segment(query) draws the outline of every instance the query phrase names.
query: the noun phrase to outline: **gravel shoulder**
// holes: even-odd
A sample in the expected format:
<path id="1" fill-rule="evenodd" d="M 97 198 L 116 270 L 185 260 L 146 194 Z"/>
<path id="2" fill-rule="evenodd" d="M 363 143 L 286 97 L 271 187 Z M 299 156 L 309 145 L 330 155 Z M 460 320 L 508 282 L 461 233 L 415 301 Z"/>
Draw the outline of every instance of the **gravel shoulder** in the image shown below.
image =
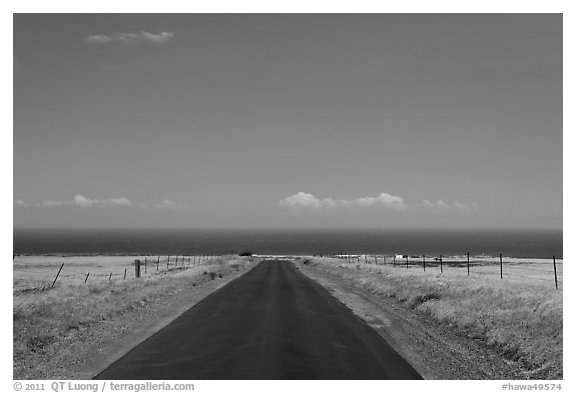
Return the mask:
<path id="1" fill-rule="evenodd" d="M 500 357 L 497 353 L 476 340 L 464 336 L 417 313 L 392 298 L 377 295 L 365 289 L 355 286 L 350 282 L 328 271 L 317 269 L 304 263 L 302 259 L 295 259 L 294 264 L 305 274 L 319 283 L 370 326 L 383 338 L 427 380 L 468 380 L 525 379 L 523 372 L 517 365 Z"/>

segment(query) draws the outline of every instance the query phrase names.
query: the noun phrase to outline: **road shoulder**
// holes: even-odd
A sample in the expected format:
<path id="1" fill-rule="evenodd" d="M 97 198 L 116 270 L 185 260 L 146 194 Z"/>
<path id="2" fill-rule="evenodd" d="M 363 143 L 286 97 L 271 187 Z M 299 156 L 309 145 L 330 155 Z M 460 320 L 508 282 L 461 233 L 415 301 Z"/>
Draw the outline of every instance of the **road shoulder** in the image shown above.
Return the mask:
<path id="1" fill-rule="evenodd" d="M 169 297 L 164 298 L 135 315 L 127 315 L 124 323 L 130 323 L 132 330 L 118 334 L 112 329 L 106 329 L 112 332 L 103 342 L 94 357 L 86 357 L 83 365 L 78 368 L 76 378 L 83 379 L 91 379 L 111 364 L 122 357 L 132 349 L 169 324 L 189 309 L 213 293 L 246 273 L 256 266 L 259 262 L 255 262 L 247 269 L 234 272 L 219 279 L 205 282 L 203 285 L 187 288 Z M 127 322 L 130 318 L 137 318 L 131 320 Z"/>
<path id="2" fill-rule="evenodd" d="M 316 281 L 369 325 L 418 371 L 423 378 L 432 380 L 511 379 L 524 379 L 519 368 L 473 340 L 462 336 L 408 309 L 393 299 L 377 295 L 366 290 L 353 285 L 340 277 L 325 270 L 321 270 L 304 263 L 305 259 L 297 259 L 293 262 L 299 270 L 310 278 Z"/>

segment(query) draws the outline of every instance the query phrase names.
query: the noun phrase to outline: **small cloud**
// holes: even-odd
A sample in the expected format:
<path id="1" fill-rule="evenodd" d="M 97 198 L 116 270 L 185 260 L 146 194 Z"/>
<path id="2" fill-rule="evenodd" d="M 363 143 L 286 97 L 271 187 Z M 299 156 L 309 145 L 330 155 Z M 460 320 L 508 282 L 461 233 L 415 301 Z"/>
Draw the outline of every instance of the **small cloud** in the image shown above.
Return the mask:
<path id="1" fill-rule="evenodd" d="M 442 200 L 434 202 L 427 200 L 414 204 L 407 204 L 402 197 L 392 195 L 384 192 L 374 197 L 361 197 L 353 199 L 340 199 L 326 198 L 320 199 L 311 194 L 300 191 L 296 194 L 283 198 L 278 202 L 280 206 L 294 208 L 320 209 L 322 208 L 355 207 L 365 208 L 374 207 L 383 207 L 399 211 L 407 211 L 421 208 L 430 209 L 434 209 L 470 211 L 476 208 L 476 204 L 469 205 L 459 202 L 448 203 Z"/>
<path id="2" fill-rule="evenodd" d="M 71 202 L 67 201 L 57 201 L 45 200 L 40 203 L 40 206 L 47 207 L 55 207 L 67 205 L 71 204 Z"/>
<path id="3" fill-rule="evenodd" d="M 131 206 L 133 205 L 132 201 L 126 198 L 111 198 L 106 201 L 108 205 L 113 206 Z"/>
<path id="4" fill-rule="evenodd" d="M 405 210 L 407 206 L 404 201 L 401 197 L 391 195 L 387 193 L 382 193 L 376 197 L 364 197 L 355 199 L 348 201 L 345 200 L 341 201 L 344 204 L 367 207 L 375 205 L 379 205 L 388 207 L 400 210 Z"/>
<path id="5" fill-rule="evenodd" d="M 86 38 L 86 42 L 96 44 L 106 44 L 112 42 L 112 38 L 110 36 L 104 35 L 92 35 Z"/>
<path id="6" fill-rule="evenodd" d="M 348 200 L 344 199 L 338 200 L 331 198 L 326 198 L 320 199 L 311 194 L 302 192 L 286 197 L 278 202 L 282 206 L 298 208 L 298 207 L 315 209 L 322 208 L 347 207 L 363 207 L 378 206 L 378 205 L 400 210 L 404 210 L 408 207 L 404 202 L 403 198 L 386 193 L 382 193 L 375 197 L 364 197 Z"/>
<path id="7" fill-rule="evenodd" d="M 94 200 L 92 200 L 81 195 L 77 194 L 73 199 L 71 204 L 74 205 L 85 207 L 89 207 L 94 205 L 98 203 L 98 201 Z"/>
<path id="8" fill-rule="evenodd" d="M 141 32 L 141 35 L 146 38 L 149 42 L 159 43 L 163 43 L 168 41 L 172 39 L 174 37 L 174 33 L 170 32 L 163 31 L 158 34 L 156 34 L 145 32 Z"/>
<path id="9" fill-rule="evenodd" d="M 423 200 L 422 202 L 415 204 L 415 207 L 420 208 L 436 209 L 453 210 L 467 211 L 471 211 L 477 208 L 477 206 L 475 203 L 470 205 L 456 201 L 451 203 L 446 202 L 442 200 L 439 200 L 435 202 L 432 202 L 428 200 Z"/>
<path id="10" fill-rule="evenodd" d="M 320 200 L 314 196 L 314 195 L 302 192 L 298 192 L 298 193 L 283 199 L 278 203 L 283 206 L 298 207 L 319 208 L 321 205 Z"/>
<path id="11" fill-rule="evenodd" d="M 91 199 L 77 193 L 72 200 L 64 201 L 56 201 L 46 200 L 40 203 L 40 206 L 47 207 L 71 206 L 82 207 L 105 206 L 131 206 L 134 204 L 128 199 L 123 197 L 119 198 L 99 199 Z"/>
<path id="12" fill-rule="evenodd" d="M 92 44 L 102 45 L 114 43 L 118 43 L 129 46 L 140 44 L 162 44 L 168 42 L 176 36 L 173 32 L 163 31 L 156 33 L 152 33 L 144 31 L 136 33 L 115 33 L 107 35 L 105 34 L 98 34 L 89 36 L 86 38 L 86 42 Z"/>
<path id="13" fill-rule="evenodd" d="M 20 206 L 24 207 L 28 205 L 22 200 L 15 200 L 14 203 L 15 206 Z"/>

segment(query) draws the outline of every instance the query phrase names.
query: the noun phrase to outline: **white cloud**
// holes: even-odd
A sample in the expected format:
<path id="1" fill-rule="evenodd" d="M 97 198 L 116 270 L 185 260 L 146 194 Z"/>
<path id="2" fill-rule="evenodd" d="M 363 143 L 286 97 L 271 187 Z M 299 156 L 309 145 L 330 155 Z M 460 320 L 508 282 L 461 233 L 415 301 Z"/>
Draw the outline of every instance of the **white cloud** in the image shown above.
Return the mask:
<path id="1" fill-rule="evenodd" d="M 284 206 L 298 208 L 298 207 L 318 209 L 319 208 L 348 207 L 356 206 L 360 207 L 381 206 L 387 207 L 399 210 L 405 210 L 407 206 L 401 197 L 391 195 L 386 193 L 382 193 L 375 197 L 364 197 L 348 200 L 344 199 L 338 200 L 331 198 L 326 198 L 320 199 L 311 194 L 302 192 L 286 197 L 279 201 L 280 206 Z"/>
<path id="2" fill-rule="evenodd" d="M 375 197 L 364 197 L 358 198 L 351 200 L 345 200 L 339 201 L 342 205 L 360 206 L 367 207 L 371 206 L 378 205 L 384 206 L 399 210 L 405 210 L 407 206 L 404 201 L 401 197 L 391 195 L 387 193 L 382 193 Z"/>
<path id="3" fill-rule="evenodd" d="M 56 207 L 61 206 L 68 205 L 72 204 L 71 201 L 57 201 L 45 200 L 40 203 L 40 206 L 47 207 Z"/>
<path id="4" fill-rule="evenodd" d="M 353 199 L 340 199 L 326 198 L 320 199 L 311 194 L 300 191 L 296 194 L 284 198 L 279 201 L 279 205 L 283 207 L 316 209 L 342 207 L 358 207 L 365 208 L 378 206 L 400 211 L 404 211 L 423 208 L 428 209 L 470 211 L 476 208 L 476 204 L 469 205 L 457 201 L 450 203 L 440 200 L 433 202 L 426 200 L 412 205 L 406 203 L 402 197 L 396 196 L 386 193 L 382 193 L 375 197 L 361 197 Z"/>
<path id="5" fill-rule="evenodd" d="M 100 45 L 114 43 L 119 43 L 124 45 L 149 44 L 162 44 L 172 40 L 175 36 L 174 32 L 163 31 L 156 33 L 152 33 L 144 31 L 136 33 L 115 33 L 108 35 L 102 34 L 92 35 L 86 38 L 86 42 L 93 44 L 98 44 Z"/>
<path id="6" fill-rule="evenodd" d="M 174 37 L 174 33 L 170 32 L 163 31 L 158 34 L 156 34 L 145 32 L 141 32 L 141 35 L 147 39 L 148 41 L 156 43 L 162 43 L 166 42 L 170 40 Z"/>
<path id="7" fill-rule="evenodd" d="M 94 205 L 98 203 L 98 201 L 87 198 L 81 195 L 77 194 L 78 195 L 75 195 L 72 201 L 72 204 L 75 205 L 85 207 L 89 207 Z"/>
<path id="8" fill-rule="evenodd" d="M 15 200 L 14 203 L 14 205 L 19 206 L 27 206 L 27 204 L 22 200 Z"/>
<path id="9" fill-rule="evenodd" d="M 302 192 L 298 192 L 298 193 L 283 199 L 279 202 L 281 205 L 295 207 L 304 207 L 317 208 L 321 206 L 320 200 L 311 194 L 306 193 Z"/>
<path id="10" fill-rule="evenodd" d="M 87 37 L 86 41 L 89 43 L 100 44 L 105 44 L 111 42 L 112 42 L 112 38 L 110 36 L 104 35 L 92 35 L 88 37 Z"/>
<path id="11" fill-rule="evenodd" d="M 435 202 L 432 202 L 428 200 L 423 200 L 422 202 L 415 204 L 415 207 L 420 208 L 452 210 L 471 211 L 478 207 L 475 203 L 470 205 L 456 201 L 451 203 L 446 202 L 442 200 L 439 200 Z"/>
<path id="12" fill-rule="evenodd" d="M 178 210 L 189 210 L 189 206 L 185 204 L 172 201 L 167 199 L 159 203 L 151 204 L 140 202 L 134 202 L 129 199 L 124 197 L 100 199 L 93 199 L 77 193 L 71 200 L 63 200 L 57 201 L 49 200 L 45 200 L 35 206 L 52 208 L 57 207 L 80 207 L 84 208 L 97 207 L 129 207 L 145 209 Z M 22 206 L 27 206 L 22 200 L 15 200 L 13 205 Z"/>
<path id="13" fill-rule="evenodd" d="M 119 198 L 99 199 L 91 199 L 77 193 L 72 200 L 60 201 L 56 201 L 46 200 L 40 203 L 40 206 L 48 207 L 71 206 L 81 207 L 104 206 L 131 206 L 134 204 L 128 199 L 123 197 Z"/>

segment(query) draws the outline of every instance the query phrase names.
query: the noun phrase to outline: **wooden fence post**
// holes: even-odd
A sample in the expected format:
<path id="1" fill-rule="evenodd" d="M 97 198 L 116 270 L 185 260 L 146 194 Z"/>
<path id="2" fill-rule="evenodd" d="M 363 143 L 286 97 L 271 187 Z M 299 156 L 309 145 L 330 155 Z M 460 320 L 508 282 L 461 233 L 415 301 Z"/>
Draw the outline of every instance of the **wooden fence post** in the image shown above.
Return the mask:
<path id="1" fill-rule="evenodd" d="M 140 260 L 138 259 L 134 261 L 135 265 L 135 278 L 140 278 Z"/>
<path id="2" fill-rule="evenodd" d="M 109 276 L 109 282 L 111 282 L 112 272 L 111 272 Z"/>
<path id="3" fill-rule="evenodd" d="M 126 280 L 127 267 L 126 269 L 125 267 L 124 275 L 123 279 Z"/>
<path id="4" fill-rule="evenodd" d="M 425 255 L 421 256 L 423 257 L 423 269 L 425 273 L 426 267 L 426 262 Z"/>
<path id="5" fill-rule="evenodd" d="M 470 269 L 470 254 L 471 253 L 467 252 L 467 274 L 469 277 Z"/>
<path id="6" fill-rule="evenodd" d="M 396 265 L 396 257 L 394 254 L 393 264 L 394 268 Z"/>
<path id="7" fill-rule="evenodd" d="M 57 280 L 62 269 L 64 265 L 64 263 L 62 263 L 58 272 L 53 282 L 52 287 L 53 288 Z"/>
<path id="8" fill-rule="evenodd" d="M 503 279 L 503 268 L 502 255 L 500 252 L 500 271 L 501 279 Z"/>
<path id="9" fill-rule="evenodd" d="M 439 258 L 440 260 L 441 274 L 443 271 L 443 263 L 442 256 L 441 254 Z"/>
<path id="10" fill-rule="evenodd" d="M 84 283 L 85 285 L 87 281 L 89 276 L 90 272 L 88 272 L 85 278 Z"/>
<path id="11" fill-rule="evenodd" d="M 408 269 L 409 268 L 408 263 L 408 255 L 405 256 L 406 262 L 406 269 Z"/>
<path id="12" fill-rule="evenodd" d="M 554 270 L 555 278 L 555 284 L 557 290 L 558 288 L 557 271 L 556 266 L 556 260 L 554 255 L 553 257 Z"/>

